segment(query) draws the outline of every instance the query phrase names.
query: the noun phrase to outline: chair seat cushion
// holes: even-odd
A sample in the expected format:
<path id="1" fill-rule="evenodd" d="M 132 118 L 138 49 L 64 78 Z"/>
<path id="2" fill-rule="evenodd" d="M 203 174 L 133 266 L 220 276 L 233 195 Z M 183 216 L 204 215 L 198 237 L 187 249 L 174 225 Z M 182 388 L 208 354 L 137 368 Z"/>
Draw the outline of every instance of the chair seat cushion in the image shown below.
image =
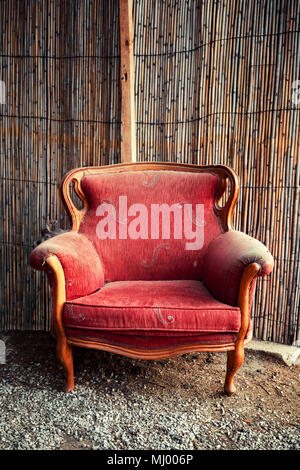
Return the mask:
<path id="1" fill-rule="evenodd" d="M 227 336 L 226 341 L 234 341 L 240 326 L 240 309 L 217 301 L 200 281 L 186 280 L 177 281 L 122 281 L 107 283 L 104 287 L 90 295 L 69 301 L 65 303 L 63 314 L 63 321 L 66 328 L 67 336 L 93 337 L 103 341 L 111 341 L 115 344 L 122 344 L 149 348 L 201 340 L 208 343 L 213 340 L 217 342 L 224 341 L 223 335 Z"/>

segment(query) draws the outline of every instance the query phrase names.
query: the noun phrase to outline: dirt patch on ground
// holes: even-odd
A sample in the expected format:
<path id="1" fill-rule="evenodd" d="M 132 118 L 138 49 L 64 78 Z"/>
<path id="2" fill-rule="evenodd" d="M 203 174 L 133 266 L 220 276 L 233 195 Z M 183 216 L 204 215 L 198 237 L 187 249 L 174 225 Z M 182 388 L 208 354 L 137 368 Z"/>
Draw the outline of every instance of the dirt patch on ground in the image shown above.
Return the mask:
<path id="1" fill-rule="evenodd" d="M 288 367 L 276 359 L 258 352 L 246 351 L 244 364 L 236 376 L 237 394 L 229 398 L 223 394 L 226 360 L 226 353 L 193 353 L 164 360 L 154 361 L 135 360 L 105 352 L 78 348 L 74 348 L 75 374 L 75 391 L 68 394 L 62 392 L 64 377 L 63 372 L 55 357 L 55 341 L 48 333 L 34 332 L 13 332 L 0 334 L 0 338 L 5 339 L 7 354 L 6 365 L 0 365 L 1 397 L 1 409 L 6 408 L 7 417 L 3 422 L 1 448 L 39 448 L 62 449 L 102 448 L 111 449 L 248 449 L 294 449 L 300 447 L 299 416 L 300 366 Z M 28 435 L 9 426 L 15 413 L 23 414 L 26 421 L 36 423 L 28 428 Z M 66 417 L 53 422 L 52 412 L 57 414 L 59 406 L 69 409 Z M 35 416 L 35 399 L 37 408 L 42 406 L 40 421 Z M 35 438 L 34 429 L 40 427 L 40 440 Z M 53 424 L 48 428 L 45 424 L 46 417 Z M 149 423 L 149 432 L 143 429 Z M 80 424 L 73 428 L 73 421 Z M 3 396 L 3 388 L 8 393 Z M 54 439 L 55 429 L 59 429 Z"/>

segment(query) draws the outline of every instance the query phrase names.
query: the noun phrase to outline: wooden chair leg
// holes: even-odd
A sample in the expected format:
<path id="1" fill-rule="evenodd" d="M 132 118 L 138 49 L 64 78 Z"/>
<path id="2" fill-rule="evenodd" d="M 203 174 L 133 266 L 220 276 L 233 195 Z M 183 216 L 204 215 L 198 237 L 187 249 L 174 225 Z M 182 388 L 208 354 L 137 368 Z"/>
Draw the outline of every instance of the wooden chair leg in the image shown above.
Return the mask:
<path id="1" fill-rule="evenodd" d="M 54 255 L 49 255 L 46 260 L 46 263 L 53 274 L 54 280 L 54 284 L 53 291 L 54 295 L 53 312 L 53 324 L 55 333 L 57 340 L 57 357 L 66 372 L 66 380 L 65 391 L 70 391 L 74 389 L 73 355 L 72 348 L 67 342 L 62 317 L 63 308 L 66 300 L 66 293 L 65 278 L 63 268 L 58 258 Z"/>
<path id="2" fill-rule="evenodd" d="M 65 342 L 61 343 L 57 342 L 57 357 L 64 369 L 66 374 L 66 381 L 65 388 L 64 388 L 66 392 L 71 391 L 74 389 L 74 375 L 73 358 L 73 354 L 72 347 Z"/>
<path id="3" fill-rule="evenodd" d="M 225 382 L 224 387 L 224 391 L 226 395 L 230 396 L 234 394 L 236 390 L 234 383 L 234 377 L 236 372 L 240 368 L 244 361 L 244 345 L 241 343 L 237 344 L 235 350 L 229 351 L 227 353 L 227 366 Z"/>
<path id="4" fill-rule="evenodd" d="M 242 276 L 239 290 L 238 301 L 238 305 L 241 311 L 241 326 L 237 336 L 237 339 L 235 345 L 235 349 L 227 352 L 227 368 L 224 389 L 226 395 L 230 396 L 235 393 L 236 390 L 233 382 L 235 374 L 244 362 L 244 342 L 248 329 L 250 320 L 249 301 L 249 295 L 251 286 L 260 269 L 260 265 L 256 263 L 251 263 L 245 270 Z"/>

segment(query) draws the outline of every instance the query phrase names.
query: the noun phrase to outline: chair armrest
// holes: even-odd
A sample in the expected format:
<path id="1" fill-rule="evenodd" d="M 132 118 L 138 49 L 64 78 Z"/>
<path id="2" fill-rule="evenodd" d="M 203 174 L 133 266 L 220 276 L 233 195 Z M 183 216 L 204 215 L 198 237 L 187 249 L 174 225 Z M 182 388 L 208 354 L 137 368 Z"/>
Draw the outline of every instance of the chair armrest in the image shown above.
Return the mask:
<path id="1" fill-rule="evenodd" d="M 241 280 L 243 273 L 248 266 L 253 263 L 257 263 L 261 267 L 257 275 L 262 276 L 269 274 L 273 270 L 274 261 L 272 255 L 264 244 L 242 232 L 231 230 L 220 235 L 210 243 L 204 255 L 202 269 L 202 280 L 214 296 L 220 301 L 235 306 L 238 304 L 238 294 Z"/>
<path id="2" fill-rule="evenodd" d="M 101 262 L 99 257 L 92 242 L 85 236 L 76 232 L 65 232 L 65 233 L 55 236 L 40 244 L 31 252 L 30 259 L 30 264 L 34 269 L 46 271 L 51 284 L 52 276 L 46 261 L 49 256 L 54 255 L 58 258 L 62 266 L 65 275 L 66 299 L 68 300 L 80 297 L 91 293 L 104 285 L 104 276 Z"/>

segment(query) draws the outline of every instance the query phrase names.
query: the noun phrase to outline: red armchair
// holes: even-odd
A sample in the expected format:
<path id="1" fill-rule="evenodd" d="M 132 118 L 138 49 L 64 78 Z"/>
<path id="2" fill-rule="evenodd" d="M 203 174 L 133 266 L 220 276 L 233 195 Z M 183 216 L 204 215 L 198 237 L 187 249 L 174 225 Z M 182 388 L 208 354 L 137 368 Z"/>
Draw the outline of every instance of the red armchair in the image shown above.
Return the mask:
<path id="1" fill-rule="evenodd" d="M 165 163 L 140 163 L 74 169 L 66 175 L 61 186 L 62 197 L 72 223 L 72 231 L 58 235 L 38 245 L 31 253 L 30 260 L 32 267 L 46 272 L 53 292 L 53 304 L 52 325 L 57 338 L 57 355 L 66 371 L 66 390 L 72 390 L 74 386 L 72 347 L 77 346 L 105 350 L 135 358 L 152 359 L 165 358 L 193 351 L 227 351 L 227 369 L 224 389 L 227 396 L 235 392 L 233 379 L 244 358 L 244 345 L 252 338 L 251 305 L 257 276 L 267 275 L 273 268 L 273 257 L 263 244 L 247 235 L 232 229 L 232 214 L 238 198 L 239 186 L 237 177 L 231 169 L 222 165 L 200 167 L 193 165 Z M 82 210 L 76 207 L 70 196 L 71 182 L 83 204 Z M 225 205 L 219 204 L 228 185 L 230 191 Z"/>

